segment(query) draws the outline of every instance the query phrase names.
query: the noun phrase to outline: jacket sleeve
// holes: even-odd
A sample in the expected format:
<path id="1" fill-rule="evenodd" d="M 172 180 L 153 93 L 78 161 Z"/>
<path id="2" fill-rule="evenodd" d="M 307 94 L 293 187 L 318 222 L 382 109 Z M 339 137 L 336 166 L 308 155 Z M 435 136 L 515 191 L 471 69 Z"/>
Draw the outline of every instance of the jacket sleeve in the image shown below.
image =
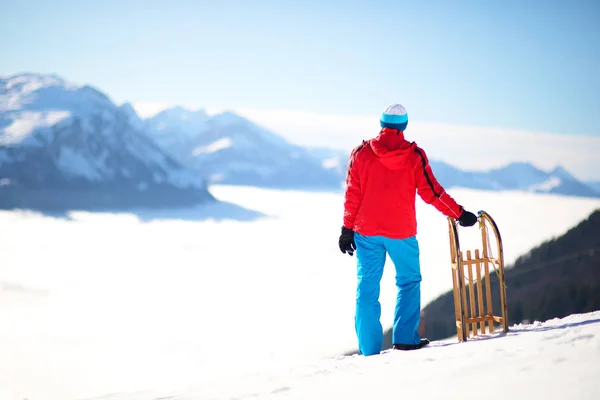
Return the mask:
<path id="1" fill-rule="evenodd" d="M 415 168 L 415 178 L 418 194 L 427 204 L 431 204 L 438 210 L 446 216 L 455 218 L 459 218 L 464 208 L 456 202 L 444 189 L 438 182 L 433 173 L 424 150 L 416 146 L 413 148 L 417 155 L 417 162 Z"/>
<path id="2" fill-rule="evenodd" d="M 358 171 L 357 154 L 362 148 L 364 144 L 354 149 L 351 153 L 346 173 L 345 195 L 344 202 L 344 213 L 343 224 L 345 228 L 354 229 L 355 221 L 358 210 L 362 200 L 361 185 Z"/>

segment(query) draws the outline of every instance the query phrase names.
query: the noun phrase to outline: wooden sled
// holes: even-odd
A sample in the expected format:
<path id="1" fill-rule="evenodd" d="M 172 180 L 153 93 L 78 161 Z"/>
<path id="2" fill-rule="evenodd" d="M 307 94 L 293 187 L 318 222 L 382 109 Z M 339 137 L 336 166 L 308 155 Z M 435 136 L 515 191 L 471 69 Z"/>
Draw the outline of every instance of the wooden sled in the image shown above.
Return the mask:
<path id="1" fill-rule="evenodd" d="M 458 229 L 458 223 L 454 218 L 448 217 L 451 257 L 454 300 L 457 334 L 459 343 L 471 337 L 494 332 L 494 323 L 502 324 L 503 333 L 508 331 L 508 325 L 502 240 L 496 224 L 489 214 L 483 211 L 478 211 L 479 226 L 481 233 L 482 249 L 475 249 L 473 254 L 470 249 L 466 251 L 466 259 L 460 248 Z M 490 276 L 490 269 L 494 270 L 498 276 L 500 300 L 501 316 L 494 316 L 492 308 L 493 303 Z M 495 251 L 490 244 L 489 235 L 490 229 L 495 236 L 496 248 L 496 257 L 491 256 Z"/>

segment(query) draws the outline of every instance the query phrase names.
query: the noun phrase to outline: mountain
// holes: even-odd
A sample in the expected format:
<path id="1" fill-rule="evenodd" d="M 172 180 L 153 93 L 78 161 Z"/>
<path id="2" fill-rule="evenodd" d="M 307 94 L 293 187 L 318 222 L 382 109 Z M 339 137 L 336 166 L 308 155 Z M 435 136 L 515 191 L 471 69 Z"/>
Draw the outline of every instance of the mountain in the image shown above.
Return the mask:
<path id="1" fill-rule="evenodd" d="M 309 147 L 307 149 L 313 157 L 317 158 L 321 162 L 322 167 L 338 175 L 341 179 L 345 179 L 345 175 L 350 155 L 350 151 L 341 150 L 324 147 Z"/>
<path id="2" fill-rule="evenodd" d="M 586 185 L 594 190 L 599 194 L 600 194 L 600 181 L 588 181 L 587 180 Z"/>
<path id="3" fill-rule="evenodd" d="M 543 171 L 529 163 L 523 162 L 511 163 L 504 167 L 487 171 L 468 171 L 462 170 L 442 161 L 430 160 L 431 167 L 438 181 L 446 188 L 461 187 L 486 190 L 518 190 L 587 197 L 600 197 L 600 191 L 596 191 L 589 183 L 581 183 L 565 169 L 559 166 L 549 172 Z M 323 164 L 332 168 L 343 180 L 349 156 L 349 152 L 325 148 L 308 148 L 312 155 L 320 159 Z M 597 189 L 600 190 L 600 182 Z"/>
<path id="4" fill-rule="evenodd" d="M 525 320 L 530 321 L 564 317 L 570 314 L 600 310 L 600 209 L 591 214 L 588 218 L 569 230 L 564 235 L 541 244 L 516 260 L 513 266 L 505 270 L 506 277 L 508 314 L 510 324 L 520 323 Z M 454 315 L 454 301 L 452 292 L 448 292 L 427 305 L 423 310 L 424 320 L 423 335 L 433 339 L 442 339 L 456 334 Z M 493 273 L 490 278 L 494 302 L 499 298 L 497 278 Z M 391 332 L 386 332 L 387 340 L 390 341 Z M 499 304 L 494 304 L 493 309 L 500 310 Z"/>
<path id="5" fill-rule="evenodd" d="M 536 192 L 543 192 L 577 196 L 596 197 L 599 196 L 594 190 L 577 180 L 562 167 L 558 167 L 549 172 L 545 172 L 535 167 L 529 163 L 514 163 L 502 168 L 489 171 L 486 176 L 506 189 L 528 190 Z"/>
<path id="6" fill-rule="evenodd" d="M 464 171 L 443 162 L 431 160 L 430 163 L 435 176 L 444 187 L 462 187 L 491 190 L 518 190 L 586 197 L 600 197 L 600 192 L 596 192 L 593 188 L 579 181 L 563 168 L 559 166 L 548 173 L 526 162 L 515 162 L 504 167 L 485 171 Z"/>
<path id="7" fill-rule="evenodd" d="M 180 107 L 175 107 L 164 111 L 145 121 L 145 129 L 150 138 L 155 141 L 176 159 L 196 172 L 204 174 L 211 183 L 263 186 L 267 187 L 313 189 L 339 189 L 342 183 L 340 172 L 336 165 L 325 163 L 308 149 L 291 144 L 276 134 L 232 112 L 226 112 L 211 116 L 202 111 L 190 111 Z"/>
<path id="8" fill-rule="evenodd" d="M 459 169 L 441 161 L 430 160 L 430 165 L 436 178 L 445 188 L 456 187 L 464 187 L 487 190 L 499 190 L 503 189 L 503 186 L 489 177 L 485 173 L 465 171 Z"/>
<path id="9" fill-rule="evenodd" d="M 189 205 L 212 200 L 204 181 L 197 173 L 192 173 L 171 157 L 140 131 L 142 123 L 130 106 L 117 107 L 105 94 L 89 86 L 77 86 L 53 75 L 20 74 L 0 77 L 0 208 L 75 209 Z"/>
<path id="10" fill-rule="evenodd" d="M 340 189 L 343 185 L 350 151 L 316 147 L 302 147 L 291 144 L 276 134 L 242 117 L 231 112 L 210 116 L 204 110 L 192 111 L 179 106 L 164 111 L 144 121 L 144 129 L 150 137 L 170 153 L 178 161 L 196 171 L 203 171 L 211 183 L 218 183 L 272 187 L 308 189 Z M 600 197 L 600 193 L 573 177 L 570 173 L 560 166 L 549 172 L 543 171 L 529 163 L 519 162 L 488 171 L 464 171 L 441 161 L 431 160 L 431 166 L 440 183 L 447 188 L 454 187 L 463 187 L 490 190 L 520 190 L 589 197 Z"/>

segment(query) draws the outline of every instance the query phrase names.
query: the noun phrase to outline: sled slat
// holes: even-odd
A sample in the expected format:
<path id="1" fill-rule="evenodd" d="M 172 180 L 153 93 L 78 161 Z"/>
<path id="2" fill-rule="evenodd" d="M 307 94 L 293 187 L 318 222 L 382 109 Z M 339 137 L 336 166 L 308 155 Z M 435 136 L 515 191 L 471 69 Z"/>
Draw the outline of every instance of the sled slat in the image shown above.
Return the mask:
<path id="1" fill-rule="evenodd" d="M 494 322 L 501 323 L 503 322 L 503 318 L 498 316 L 484 316 L 482 317 L 478 317 L 468 318 L 465 320 L 467 323 L 476 322 Z"/>
<path id="2" fill-rule="evenodd" d="M 453 283 L 453 287 L 456 289 L 454 291 L 453 289 L 454 299 L 455 315 L 457 323 L 457 333 L 458 337 L 461 337 L 462 326 L 460 326 L 461 315 L 460 314 L 460 301 L 457 288 L 458 276 L 458 268 L 455 268 L 452 272 Z"/>
<path id="3" fill-rule="evenodd" d="M 477 292 L 478 304 L 478 317 L 481 317 L 485 315 L 484 311 L 483 290 L 481 274 L 481 265 L 479 261 L 476 265 Z M 485 322 L 480 322 L 479 325 L 481 333 L 484 334 L 486 333 L 486 329 Z M 479 260 L 479 249 L 475 249 L 475 258 Z"/>
<path id="4" fill-rule="evenodd" d="M 488 257 L 476 257 L 476 258 L 469 260 L 465 260 L 463 261 L 463 265 L 475 265 L 479 263 L 481 263 L 485 261 L 499 265 L 500 261 L 494 258 Z"/>
<path id="5" fill-rule="evenodd" d="M 462 266 L 463 270 L 461 275 L 459 270 L 459 276 L 456 278 L 460 280 L 462 279 L 462 289 L 463 305 L 462 303 L 463 314 L 466 315 L 468 309 L 467 306 L 467 301 L 466 286 L 464 283 L 464 265 Z M 465 336 L 470 337 L 470 333 L 469 326 L 465 321 L 465 327 L 467 335 Z M 464 256 L 462 250 L 460 253 L 461 260 L 464 260 Z"/>
<path id="6" fill-rule="evenodd" d="M 474 288 L 473 271 L 472 265 L 468 265 L 468 271 L 469 289 L 470 311 L 470 318 L 476 317 L 475 297 Z M 471 323 L 471 331 L 473 332 L 473 336 L 476 336 L 478 334 L 477 323 Z M 472 259 L 470 250 L 467 250 L 467 261 Z"/>
<path id="7" fill-rule="evenodd" d="M 492 300 L 492 295 L 490 278 L 489 273 L 489 262 L 485 259 L 489 259 L 489 250 L 487 246 L 487 228 L 484 223 L 481 228 L 481 232 L 483 252 L 482 257 L 483 259 L 486 284 L 487 315 L 488 317 L 493 317 Z M 490 333 L 494 332 L 493 322 L 488 320 L 488 324 Z"/>

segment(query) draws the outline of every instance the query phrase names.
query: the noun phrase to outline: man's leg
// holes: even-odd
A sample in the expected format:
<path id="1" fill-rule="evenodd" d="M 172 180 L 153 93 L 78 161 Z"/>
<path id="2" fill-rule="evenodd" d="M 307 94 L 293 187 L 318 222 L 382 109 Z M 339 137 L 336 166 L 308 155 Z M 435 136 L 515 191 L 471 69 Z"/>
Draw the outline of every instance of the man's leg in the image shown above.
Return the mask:
<path id="1" fill-rule="evenodd" d="M 357 263 L 357 271 L 358 281 L 356 297 L 356 309 L 355 324 L 360 353 L 366 356 L 380 353 L 383 340 L 383 330 L 380 322 L 381 312 L 381 306 L 379 302 L 380 287 L 386 256 L 381 237 L 373 236 L 362 236 L 356 232 L 355 236 Z"/>
<path id="2" fill-rule="evenodd" d="M 385 247 L 396 268 L 396 284 L 398 288 L 398 292 L 394 320 L 392 340 L 393 344 L 405 344 L 412 345 L 420 343 L 420 337 L 418 331 L 420 320 L 420 286 L 421 278 L 419 256 L 419 248 L 417 239 L 414 236 L 409 238 L 400 240 L 396 239 L 384 239 Z"/>

